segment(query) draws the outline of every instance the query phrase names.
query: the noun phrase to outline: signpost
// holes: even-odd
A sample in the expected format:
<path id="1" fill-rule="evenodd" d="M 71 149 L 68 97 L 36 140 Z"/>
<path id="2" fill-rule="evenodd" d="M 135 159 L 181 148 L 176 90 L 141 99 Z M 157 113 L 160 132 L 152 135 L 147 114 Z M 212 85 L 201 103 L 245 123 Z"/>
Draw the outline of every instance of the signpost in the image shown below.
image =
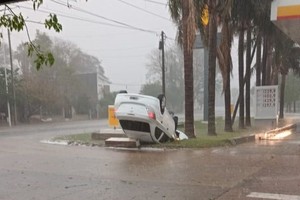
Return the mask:
<path id="1" fill-rule="evenodd" d="M 274 128 L 275 124 L 276 125 L 278 109 L 278 98 L 279 100 L 278 93 L 278 87 L 277 85 L 273 85 L 271 86 L 257 86 L 255 89 L 255 121 L 258 126 L 262 126 L 267 128 L 270 127 Z"/>
<path id="2" fill-rule="evenodd" d="M 255 108 L 255 119 L 276 119 L 277 115 L 278 107 L 278 86 L 259 86 L 255 88 L 255 97 L 256 101 Z"/>
<path id="3" fill-rule="evenodd" d="M 204 70 L 203 77 L 204 81 L 203 94 L 203 99 L 204 97 L 203 104 L 203 121 L 208 121 L 208 82 L 208 73 L 209 75 L 208 67 L 209 69 L 208 63 L 209 53 L 208 49 L 204 44 L 204 43 L 201 38 L 201 34 L 197 34 L 196 37 L 193 49 L 204 49 L 204 59 L 203 64 Z M 217 36 L 217 43 L 219 46 L 221 39 L 221 33 L 218 33 Z M 203 18 L 202 20 L 204 20 Z"/>

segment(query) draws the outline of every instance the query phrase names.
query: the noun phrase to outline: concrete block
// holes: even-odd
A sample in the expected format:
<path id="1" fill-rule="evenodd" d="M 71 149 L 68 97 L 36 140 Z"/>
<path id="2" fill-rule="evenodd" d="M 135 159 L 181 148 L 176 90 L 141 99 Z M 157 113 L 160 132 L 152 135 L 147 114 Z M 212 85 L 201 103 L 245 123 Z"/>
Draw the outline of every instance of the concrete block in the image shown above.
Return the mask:
<path id="1" fill-rule="evenodd" d="M 139 140 L 128 138 L 118 137 L 120 138 L 116 137 L 111 137 L 113 138 L 109 138 L 105 140 L 105 146 L 108 147 L 116 147 L 133 148 L 137 148 L 141 145 L 140 144 Z"/>
<path id="2" fill-rule="evenodd" d="M 124 133 L 122 129 L 102 129 L 101 128 L 100 133 L 92 133 L 91 137 L 92 137 L 93 140 L 105 140 L 112 137 L 117 137 L 121 138 L 120 137 L 124 138 L 127 137 Z"/>

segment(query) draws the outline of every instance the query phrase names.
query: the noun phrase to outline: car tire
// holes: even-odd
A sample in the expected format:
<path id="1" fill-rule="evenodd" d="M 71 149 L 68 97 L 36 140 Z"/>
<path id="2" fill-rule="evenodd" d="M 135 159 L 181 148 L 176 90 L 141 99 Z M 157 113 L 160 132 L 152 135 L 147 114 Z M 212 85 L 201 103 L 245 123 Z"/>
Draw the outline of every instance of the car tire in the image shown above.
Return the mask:
<path id="1" fill-rule="evenodd" d="M 166 135 L 168 134 L 166 134 L 160 129 L 156 127 L 155 130 L 155 136 L 156 140 L 160 143 L 164 143 L 169 141 L 171 139 Z"/>

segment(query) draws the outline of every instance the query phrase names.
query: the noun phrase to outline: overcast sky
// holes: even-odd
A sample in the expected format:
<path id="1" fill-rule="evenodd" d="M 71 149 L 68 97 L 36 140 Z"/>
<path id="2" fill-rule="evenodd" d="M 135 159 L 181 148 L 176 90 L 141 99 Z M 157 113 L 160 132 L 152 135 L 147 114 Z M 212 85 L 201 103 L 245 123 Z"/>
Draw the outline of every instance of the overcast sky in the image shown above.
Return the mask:
<path id="1" fill-rule="evenodd" d="M 42 22 L 49 14 L 49 12 L 56 13 L 63 27 L 63 31 L 59 33 L 46 30 L 43 25 L 31 22 L 27 22 L 31 37 L 33 40 L 37 29 L 46 32 L 48 35 L 57 37 L 71 42 L 75 44 L 84 52 L 97 57 L 101 62 L 107 76 L 112 83 L 111 90 L 116 91 L 126 89 L 130 92 L 139 92 L 141 85 L 146 83 L 146 66 L 149 54 L 158 47 L 161 31 L 164 31 L 167 37 L 166 44 L 166 48 L 175 44 L 176 33 L 177 29 L 171 19 L 167 5 L 167 0 L 62 0 L 44 0 L 43 4 L 38 11 L 33 11 L 31 1 L 27 1 L 16 4 L 10 4 L 10 7 L 17 13 L 22 12 L 27 21 Z M 11 34 L 13 49 L 22 42 L 28 42 L 26 31 L 14 32 Z M 233 63 L 234 63 L 232 87 L 238 87 L 237 75 L 238 71 L 236 68 L 237 64 L 237 41 L 234 42 L 232 50 Z M 6 31 L 1 30 L 4 34 L 4 42 L 6 42 Z"/>
<path id="2" fill-rule="evenodd" d="M 36 23 L 27 23 L 31 36 L 34 40 L 36 29 L 43 31 L 52 36 L 73 42 L 84 52 L 97 57 L 101 62 L 107 76 L 112 83 L 111 88 L 113 90 L 127 89 L 131 92 L 139 92 L 140 86 L 146 82 L 146 69 L 147 57 L 153 49 L 157 49 L 160 38 L 161 30 L 166 33 L 168 46 L 173 45 L 176 34 L 176 28 L 170 17 L 167 5 L 167 0 L 87 0 L 89 1 L 81 0 L 44 0 L 44 3 L 37 12 L 32 11 L 32 2 L 29 1 L 10 5 L 16 13 L 21 12 L 29 20 L 37 22 L 43 22 L 41 21 L 49 15 L 45 11 L 56 13 L 63 26 L 63 31 L 60 33 L 45 30 L 44 26 Z M 27 42 L 26 31 L 18 33 L 12 32 L 12 45 L 15 47 L 22 42 Z M 66 7 L 69 3 L 70 8 Z"/>

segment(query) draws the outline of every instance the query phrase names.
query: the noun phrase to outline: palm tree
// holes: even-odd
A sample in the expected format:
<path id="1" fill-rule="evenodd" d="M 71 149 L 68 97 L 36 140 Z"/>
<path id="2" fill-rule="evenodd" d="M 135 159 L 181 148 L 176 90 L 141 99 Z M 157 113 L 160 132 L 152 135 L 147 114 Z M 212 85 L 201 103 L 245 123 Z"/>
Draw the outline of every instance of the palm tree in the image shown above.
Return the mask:
<path id="1" fill-rule="evenodd" d="M 233 39 L 233 25 L 230 20 L 230 16 L 232 7 L 232 2 L 234 1 L 227 1 L 222 5 L 224 5 L 222 13 L 220 13 L 220 22 L 218 23 L 222 24 L 221 36 L 221 42 L 218 48 L 217 52 L 217 56 L 219 63 L 220 70 L 223 78 L 223 90 L 224 94 L 225 112 L 225 123 L 224 130 L 227 131 L 231 132 L 233 131 L 232 127 L 231 114 L 231 97 L 230 80 L 230 76 L 232 68 L 231 48 Z"/>
<path id="2" fill-rule="evenodd" d="M 245 117 L 245 124 L 247 127 L 251 126 L 251 122 L 250 107 L 250 96 L 251 74 L 250 75 L 251 67 L 251 46 L 252 30 L 251 32 L 252 27 L 250 23 L 248 22 L 246 41 L 246 72 L 245 74 L 246 78 L 245 97 L 246 110 Z"/>
<path id="3" fill-rule="evenodd" d="M 260 30 L 257 30 L 257 34 L 256 39 L 257 44 L 256 59 L 256 86 L 261 86 L 261 49 L 262 39 Z"/>
<path id="4" fill-rule="evenodd" d="M 225 130 L 232 131 L 230 112 L 230 83 L 231 61 L 230 48 L 231 50 L 232 36 L 229 26 L 227 26 L 229 19 L 232 0 L 221 1 L 213 0 L 205 1 L 207 0 L 168 0 L 172 18 L 177 24 L 179 28 L 179 40 L 183 45 L 184 49 L 188 50 L 184 53 L 185 61 L 189 54 L 189 42 L 185 44 L 184 41 L 194 41 L 195 31 L 192 31 L 195 24 L 191 20 L 197 20 L 198 28 L 202 34 L 201 34 L 209 50 L 209 97 L 208 114 L 209 112 L 208 121 L 208 135 L 216 135 L 215 118 L 215 85 L 216 63 L 216 57 L 218 56 L 224 82 L 224 88 L 226 103 L 226 120 Z M 227 21 L 219 22 L 225 24 L 223 31 L 224 36 L 226 35 L 223 40 L 223 44 L 219 47 L 217 47 L 217 16 L 227 16 Z M 199 22 L 199 15 L 201 16 L 205 7 L 208 8 L 209 14 L 209 23 L 208 28 L 203 25 L 203 23 Z M 186 92 L 192 88 L 185 87 Z M 194 18 L 190 15 L 194 12 Z M 185 63 L 185 70 L 186 68 L 186 61 Z M 189 14 L 185 13 L 189 11 Z M 219 49 L 217 54 L 217 48 Z"/>
<path id="5" fill-rule="evenodd" d="M 243 128 L 245 127 L 244 116 L 244 48 L 245 50 L 244 43 L 244 37 L 247 23 L 250 15 L 248 9 L 250 4 L 249 0 L 235 0 L 233 6 L 233 21 L 237 29 L 238 37 L 239 37 L 238 44 L 238 57 L 239 85 L 239 128 Z"/>
<path id="6" fill-rule="evenodd" d="M 172 18 L 178 27 L 178 41 L 182 44 L 183 48 L 184 58 L 184 72 L 185 94 L 185 132 L 189 138 L 195 137 L 194 128 L 194 103 L 193 80 L 193 47 L 195 38 L 196 30 L 195 10 L 195 6 L 193 0 L 169 0 L 169 8 Z"/>
<path id="7" fill-rule="evenodd" d="M 257 20 L 257 22 L 261 36 L 262 36 L 262 44 L 263 48 L 261 64 L 261 85 L 269 85 L 270 83 L 269 78 L 269 74 L 268 65 L 272 63 L 266 61 L 270 60 L 270 56 L 272 56 L 271 52 L 272 48 L 272 38 L 275 32 L 274 28 L 274 24 L 270 21 L 271 5 L 272 0 L 259 0 L 262 2 L 258 2 L 256 8 L 260 9 L 260 13 L 258 13 L 259 17 Z"/>
<path id="8" fill-rule="evenodd" d="M 246 125 L 251 126 L 250 113 L 250 73 L 252 57 L 251 54 L 251 39 L 252 33 L 251 31 L 252 27 L 254 10 L 253 7 L 253 2 L 250 0 L 235 0 L 233 8 L 233 20 L 237 29 L 239 37 L 238 51 L 239 79 L 239 96 L 238 100 L 239 104 L 239 128 L 245 128 L 245 106 L 244 101 L 246 100 L 246 121 Z M 246 48 L 246 67 L 245 80 L 244 77 L 244 52 Z M 245 32 L 247 30 L 246 35 L 247 41 L 245 46 L 244 42 Z M 246 90 L 246 99 L 245 98 L 244 93 Z M 246 82 L 246 89 L 243 88 Z"/>
<path id="9" fill-rule="evenodd" d="M 216 135 L 215 118 L 215 86 L 216 68 L 216 64 L 217 42 L 217 33 L 216 4 L 216 0 L 209 0 L 208 5 L 209 11 L 208 38 L 209 60 L 209 66 L 208 87 L 208 118 L 208 135 Z"/>
<path id="10" fill-rule="evenodd" d="M 209 15 L 209 20 L 208 27 L 204 26 L 200 18 L 199 17 L 196 19 L 200 19 L 197 24 L 201 34 L 202 39 L 209 50 L 209 86 L 208 90 L 209 95 L 208 114 L 208 135 L 216 135 L 215 120 L 215 90 L 216 58 L 218 58 L 219 65 L 223 80 L 223 87 L 225 106 L 225 131 L 232 131 L 231 114 L 230 74 L 232 69 L 231 52 L 231 47 L 233 35 L 232 28 L 232 23 L 230 23 L 230 17 L 232 6 L 233 0 L 219 1 L 216 0 L 204 1 L 199 0 L 194 2 L 196 2 L 196 6 L 198 13 L 196 13 L 198 16 L 202 14 L 204 9 L 208 9 Z M 220 45 L 217 45 L 217 25 L 222 25 L 221 40 Z"/>

